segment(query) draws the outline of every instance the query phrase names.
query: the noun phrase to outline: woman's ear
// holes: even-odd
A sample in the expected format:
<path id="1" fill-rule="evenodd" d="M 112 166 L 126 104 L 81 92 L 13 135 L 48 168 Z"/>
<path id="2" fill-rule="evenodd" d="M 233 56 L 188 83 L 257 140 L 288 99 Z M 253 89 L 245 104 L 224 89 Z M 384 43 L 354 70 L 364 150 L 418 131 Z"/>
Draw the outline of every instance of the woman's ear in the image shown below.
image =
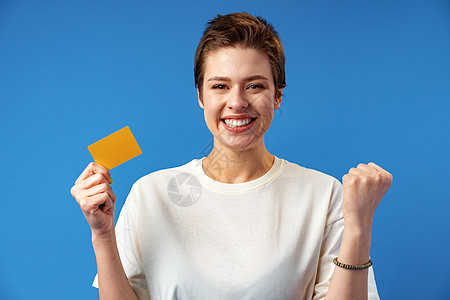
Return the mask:
<path id="1" fill-rule="evenodd" d="M 197 88 L 198 101 L 199 105 L 203 110 L 204 108 L 204 106 L 201 94 L 199 90 L 199 88 Z"/>
<path id="2" fill-rule="evenodd" d="M 282 93 L 283 89 L 282 88 L 278 90 L 275 100 L 274 104 L 274 108 L 275 110 L 279 109 L 279 108 L 281 104 L 282 97 Z"/>

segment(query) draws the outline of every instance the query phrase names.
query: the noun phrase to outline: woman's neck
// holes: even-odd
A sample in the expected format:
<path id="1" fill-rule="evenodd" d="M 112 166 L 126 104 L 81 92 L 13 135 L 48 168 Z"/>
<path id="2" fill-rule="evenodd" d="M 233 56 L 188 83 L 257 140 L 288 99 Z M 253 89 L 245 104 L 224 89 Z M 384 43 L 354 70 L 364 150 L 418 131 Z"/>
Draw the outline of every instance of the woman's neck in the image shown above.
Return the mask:
<path id="1" fill-rule="evenodd" d="M 269 171 L 273 164 L 275 157 L 268 152 L 264 145 L 252 149 L 240 150 L 236 150 L 225 147 L 217 147 L 216 144 L 211 152 L 202 162 L 203 171 L 211 178 L 222 183 L 241 183 L 257 179 Z"/>

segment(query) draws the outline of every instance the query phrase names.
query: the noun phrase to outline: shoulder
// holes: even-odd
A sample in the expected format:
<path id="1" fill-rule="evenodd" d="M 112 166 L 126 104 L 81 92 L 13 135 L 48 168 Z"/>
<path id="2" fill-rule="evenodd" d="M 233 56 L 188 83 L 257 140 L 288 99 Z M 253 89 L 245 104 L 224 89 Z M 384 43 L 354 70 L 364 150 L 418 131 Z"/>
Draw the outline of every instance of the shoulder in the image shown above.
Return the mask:
<path id="1" fill-rule="evenodd" d="M 283 169 L 282 176 L 286 178 L 292 177 L 302 181 L 302 182 L 317 186 L 336 186 L 337 188 L 342 185 L 339 180 L 332 176 L 323 172 L 313 169 L 301 166 L 295 163 L 282 159 L 283 163 Z"/>
<path id="2" fill-rule="evenodd" d="M 285 184 L 291 188 L 290 190 L 297 197 L 304 207 L 309 208 L 310 215 L 315 215 L 314 219 L 323 221 L 324 226 L 342 218 L 342 205 L 343 187 L 339 180 L 332 176 L 320 171 L 313 169 L 304 167 L 292 162 L 284 161 L 283 164 L 282 180 L 280 183 Z"/>

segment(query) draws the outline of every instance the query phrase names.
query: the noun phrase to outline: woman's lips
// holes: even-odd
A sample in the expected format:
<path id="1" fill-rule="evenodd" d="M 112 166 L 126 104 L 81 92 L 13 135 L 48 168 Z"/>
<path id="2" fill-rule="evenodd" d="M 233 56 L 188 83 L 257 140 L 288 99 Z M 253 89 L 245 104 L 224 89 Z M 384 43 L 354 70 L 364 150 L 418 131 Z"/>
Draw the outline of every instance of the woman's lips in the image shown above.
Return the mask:
<path id="1" fill-rule="evenodd" d="M 247 116 L 228 116 L 220 120 L 227 131 L 235 133 L 240 133 L 249 130 L 253 125 L 256 118 L 254 118 Z"/>

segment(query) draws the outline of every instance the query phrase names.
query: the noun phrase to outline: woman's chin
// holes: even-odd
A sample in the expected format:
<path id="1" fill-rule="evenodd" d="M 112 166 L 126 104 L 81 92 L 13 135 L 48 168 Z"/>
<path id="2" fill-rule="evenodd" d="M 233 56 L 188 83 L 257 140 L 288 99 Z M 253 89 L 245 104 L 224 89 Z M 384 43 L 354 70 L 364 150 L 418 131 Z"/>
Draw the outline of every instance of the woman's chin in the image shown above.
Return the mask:
<path id="1" fill-rule="evenodd" d="M 247 137 L 246 139 L 242 138 L 242 139 L 237 138 L 232 141 L 222 141 L 220 142 L 221 146 L 225 147 L 231 150 L 232 151 L 239 152 L 253 150 L 257 148 L 259 143 L 257 142 L 259 141 L 249 140 Z"/>

